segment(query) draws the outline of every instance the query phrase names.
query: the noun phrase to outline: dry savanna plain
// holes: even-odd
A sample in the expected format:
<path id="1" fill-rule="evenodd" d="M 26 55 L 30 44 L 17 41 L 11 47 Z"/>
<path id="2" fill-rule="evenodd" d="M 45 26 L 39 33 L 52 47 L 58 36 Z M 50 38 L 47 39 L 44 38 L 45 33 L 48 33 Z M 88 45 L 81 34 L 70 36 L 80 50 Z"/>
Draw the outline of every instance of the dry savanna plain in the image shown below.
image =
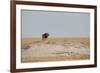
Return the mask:
<path id="1" fill-rule="evenodd" d="M 40 38 L 37 38 L 33 37 L 31 38 L 22 38 L 21 41 L 21 61 L 22 63 L 37 62 L 42 62 L 61 61 L 77 60 L 85 60 L 90 59 L 90 39 L 88 37 L 72 38 L 52 38 L 54 37 L 49 38 L 46 40 L 45 41 Z"/>

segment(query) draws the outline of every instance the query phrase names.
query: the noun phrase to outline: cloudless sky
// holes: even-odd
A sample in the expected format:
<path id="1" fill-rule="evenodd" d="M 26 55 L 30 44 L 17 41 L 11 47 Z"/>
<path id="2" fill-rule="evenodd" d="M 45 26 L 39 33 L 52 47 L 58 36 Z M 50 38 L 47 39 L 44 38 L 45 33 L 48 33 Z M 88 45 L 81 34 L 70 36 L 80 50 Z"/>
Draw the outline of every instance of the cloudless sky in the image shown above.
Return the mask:
<path id="1" fill-rule="evenodd" d="M 21 17 L 22 33 L 22 37 L 41 37 L 43 33 L 47 32 L 48 33 L 50 34 L 50 37 L 89 37 L 90 35 L 90 15 L 89 13 L 69 12 L 62 12 L 58 11 L 60 12 L 48 11 L 41 11 L 37 10 L 39 11 L 31 10 L 21 10 Z"/>

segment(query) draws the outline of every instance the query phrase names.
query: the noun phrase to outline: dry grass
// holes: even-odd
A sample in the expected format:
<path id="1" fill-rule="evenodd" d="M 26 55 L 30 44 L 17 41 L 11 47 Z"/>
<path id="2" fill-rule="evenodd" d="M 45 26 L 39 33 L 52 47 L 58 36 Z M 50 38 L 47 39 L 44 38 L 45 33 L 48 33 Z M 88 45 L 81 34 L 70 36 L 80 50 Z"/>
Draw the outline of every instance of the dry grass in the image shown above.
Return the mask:
<path id="1" fill-rule="evenodd" d="M 38 62 L 53 61 L 57 61 L 72 60 L 80 60 L 89 59 L 90 55 L 89 57 L 89 53 L 85 54 L 86 53 L 78 54 L 74 52 L 66 52 L 63 50 L 57 51 L 57 48 L 56 51 L 54 49 L 55 52 L 51 54 L 55 55 L 57 56 L 51 56 L 53 57 L 50 56 L 46 57 L 48 56 L 42 57 L 28 57 L 30 56 L 26 57 L 22 57 L 22 61 L 23 63 L 30 62 Z M 44 45 L 47 45 L 50 43 L 54 43 L 55 45 L 55 42 L 61 42 L 59 43 L 64 42 L 62 43 L 67 42 L 77 43 L 77 42 L 82 44 L 81 48 L 82 47 L 86 48 L 84 49 L 89 49 L 90 43 L 90 39 L 87 37 L 83 37 L 85 38 L 48 38 L 48 40 L 47 40 L 46 44 L 44 42 Z M 29 45 L 30 45 L 30 44 L 34 46 L 35 45 L 40 42 L 43 43 L 42 39 L 40 38 L 23 38 L 22 41 L 22 48 L 24 48 Z M 40 50 L 42 49 L 38 50 L 37 49 L 37 53 L 40 53 L 38 55 L 51 53 L 51 51 L 47 51 L 46 49 Z M 35 55 L 36 51 L 31 52 Z M 72 49 L 72 50 L 77 51 L 79 50 Z M 69 48 L 67 46 L 64 47 Z M 82 49 L 80 48 L 78 47 L 78 49 Z M 26 56 L 30 54 L 28 54 L 26 55 L 25 53 Z M 38 52 L 39 51 L 41 52 Z M 64 54 L 66 55 L 63 55 Z"/>
<path id="2" fill-rule="evenodd" d="M 89 47 L 90 43 L 90 39 L 87 37 L 83 37 L 85 38 L 48 38 L 48 42 L 53 42 L 51 43 L 58 42 L 79 42 L 83 44 L 85 48 L 86 47 Z M 32 43 L 36 43 L 42 41 L 42 39 L 40 38 L 35 38 L 37 37 L 33 38 L 22 38 L 22 43 L 21 47 L 23 48 L 27 46 Z"/>
<path id="3" fill-rule="evenodd" d="M 85 55 L 81 58 L 82 57 L 78 57 L 72 56 L 74 57 L 66 56 L 62 56 L 50 57 L 33 57 L 30 59 L 26 58 L 28 59 L 24 58 L 23 58 L 22 62 L 24 63 L 31 62 L 47 62 L 51 61 L 49 62 L 54 61 L 63 61 L 68 60 L 66 61 L 77 60 L 85 60 L 89 59 L 89 55 Z"/>

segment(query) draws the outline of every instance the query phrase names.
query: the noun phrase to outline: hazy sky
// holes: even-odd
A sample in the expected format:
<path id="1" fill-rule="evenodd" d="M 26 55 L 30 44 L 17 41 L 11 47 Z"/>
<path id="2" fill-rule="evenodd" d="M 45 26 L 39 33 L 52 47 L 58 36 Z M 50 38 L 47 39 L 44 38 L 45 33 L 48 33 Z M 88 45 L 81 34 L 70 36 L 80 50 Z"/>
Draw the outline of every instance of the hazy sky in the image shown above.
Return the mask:
<path id="1" fill-rule="evenodd" d="M 43 11 L 27 10 L 21 10 L 21 15 L 22 31 L 22 37 L 41 37 L 42 34 L 46 32 L 50 34 L 50 37 L 89 37 L 90 35 L 90 15 L 89 13 L 85 13 L 71 12 L 61 12 L 47 11 Z"/>

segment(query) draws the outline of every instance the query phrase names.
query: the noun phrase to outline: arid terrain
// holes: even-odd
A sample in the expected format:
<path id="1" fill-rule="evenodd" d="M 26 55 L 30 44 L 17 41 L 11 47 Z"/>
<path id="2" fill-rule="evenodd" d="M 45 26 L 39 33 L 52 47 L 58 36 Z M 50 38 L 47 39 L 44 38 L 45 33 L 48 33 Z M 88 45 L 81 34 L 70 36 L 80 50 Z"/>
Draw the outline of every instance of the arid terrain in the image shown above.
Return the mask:
<path id="1" fill-rule="evenodd" d="M 49 38 L 45 41 L 44 41 L 40 38 L 22 38 L 22 44 L 21 49 L 22 47 L 21 56 L 21 61 L 22 63 L 33 62 L 40 62 L 55 61 L 60 61 L 75 60 L 85 60 L 91 58 L 89 57 L 90 55 L 90 43 L 89 38 L 85 37 L 83 38 Z"/>

